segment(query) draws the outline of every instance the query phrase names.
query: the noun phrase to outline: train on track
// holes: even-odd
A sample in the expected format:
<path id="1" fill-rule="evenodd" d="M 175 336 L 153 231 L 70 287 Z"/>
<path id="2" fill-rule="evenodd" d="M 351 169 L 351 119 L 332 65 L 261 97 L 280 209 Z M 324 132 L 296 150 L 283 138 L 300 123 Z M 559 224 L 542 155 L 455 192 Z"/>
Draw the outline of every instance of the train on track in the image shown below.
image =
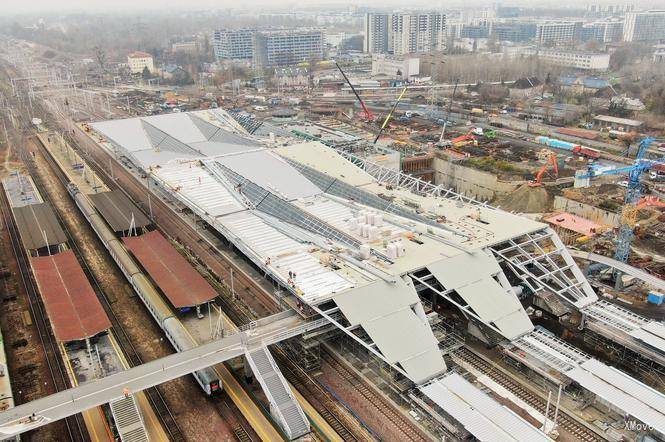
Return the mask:
<path id="1" fill-rule="evenodd" d="M 157 291 L 151 282 L 132 258 L 122 242 L 107 225 L 103 218 L 97 212 L 87 197 L 82 193 L 74 183 L 67 184 L 67 190 L 110 254 L 134 289 L 148 309 L 155 320 L 166 335 L 169 341 L 178 352 L 189 350 L 198 345 Z M 222 385 L 220 377 L 214 368 L 210 367 L 193 373 L 196 380 L 207 395 L 213 395 L 221 393 Z"/>

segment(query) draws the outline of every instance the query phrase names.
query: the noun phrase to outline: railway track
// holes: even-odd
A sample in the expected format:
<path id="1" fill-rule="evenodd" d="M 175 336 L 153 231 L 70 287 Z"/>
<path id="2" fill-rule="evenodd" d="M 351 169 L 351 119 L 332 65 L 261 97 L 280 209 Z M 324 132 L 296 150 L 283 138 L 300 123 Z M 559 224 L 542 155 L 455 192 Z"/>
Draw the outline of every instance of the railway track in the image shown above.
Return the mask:
<path id="1" fill-rule="evenodd" d="M 141 365 L 143 361 L 117 317 L 108 298 L 102 289 L 100 284 L 86 261 L 78 244 L 56 206 L 50 201 L 55 210 L 56 215 L 85 274 L 92 283 L 112 326 L 112 330 L 118 344 L 130 367 Z M 158 387 L 152 387 L 143 391 L 171 441 L 177 442 L 186 440 L 163 396 Z M 35 141 L 51 170 L 65 188 L 69 181 L 64 173 L 48 152 L 41 144 L 38 139 Z M 27 166 L 33 179 L 38 187 L 43 189 L 45 186 L 30 158 L 26 158 L 26 162 L 31 163 Z M 45 199 L 51 200 L 48 195 L 44 195 Z"/>
<path id="2" fill-rule="evenodd" d="M 218 250 L 214 251 L 222 256 L 225 265 L 216 265 L 212 268 L 206 264 L 212 262 L 219 264 L 218 257 L 213 255 L 212 251 L 203 241 L 198 233 L 170 207 L 160 197 L 149 197 L 151 193 L 144 184 L 139 182 L 137 177 L 133 176 L 120 165 L 116 165 L 115 170 L 122 172 L 116 177 L 118 181 L 112 178 L 115 174 L 111 170 L 109 160 L 115 162 L 107 152 L 100 152 L 99 146 L 91 146 L 86 149 L 80 149 L 78 139 L 73 138 L 70 134 L 66 134 L 65 138 L 70 145 L 75 148 L 80 155 L 99 177 L 106 177 L 104 182 L 110 190 L 119 189 L 140 208 L 147 212 L 149 199 L 156 226 L 168 237 L 172 237 L 178 242 L 187 246 L 192 245 L 192 250 L 199 263 L 207 267 L 222 280 L 229 281 L 233 279 L 236 291 L 251 292 L 252 297 L 256 298 L 264 310 L 268 313 L 275 313 L 279 311 L 274 308 L 278 302 L 270 293 L 258 285 L 256 281 L 235 261 L 241 257 L 235 256 L 230 256 L 229 252 Z M 122 175 L 128 179 L 121 180 Z M 178 232 L 174 238 L 173 232 Z"/>
<path id="3" fill-rule="evenodd" d="M 213 398 L 215 406 L 219 413 L 229 426 L 233 433 L 240 442 L 251 442 L 261 440 L 251 427 L 247 428 L 246 420 L 240 415 L 235 405 L 225 393 L 224 395 Z"/>
<path id="4" fill-rule="evenodd" d="M 454 361 L 457 359 L 471 365 L 477 370 L 486 375 L 532 407 L 544 415 L 547 407 L 547 401 L 541 397 L 535 394 L 504 372 L 498 369 L 491 363 L 473 352 L 467 348 L 463 347 L 450 354 Z M 588 442 L 605 440 L 594 432 L 579 423 L 566 413 L 559 409 L 558 420 L 558 425 L 579 440 Z M 554 419 L 554 407 L 551 406 L 549 412 L 549 419 Z"/>
<path id="5" fill-rule="evenodd" d="M 50 376 L 56 391 L 61 391 L 71 387 L 61 355 L 55 338 L 52 334 L 43 303 L 35 282 L 32 276 L 29 258 L 21 242 L 18 230 L 12 215 L 9 202 L 3 190 L 1 198 L 1 206 L 2 216 L 9 232 L 13 251 L 18 263 L 21 282 L 28 296 L 30 312 L 37 328 L 41 346 L 43 347 Z M 66 428 L 71 441 L 80 442 L 90 440 L 80 413 L 65 419 Z"/>
<path id="6" fill-rule="evenodd" d="M 150 200 L 150 206 L 155 219 L 155 224 L 169 237 L 171 232 L 177 232 L 176 241 L 185 245 L 188 251 L 197 262 L 207 269 L 220 285 L 234 277 L 236 293 L 246 292 L 250 297 L 258 298 L 263 307 L 271 314 L 279 311 L 277 300 L 260 285 L 234 261 L 236 258 L 225 252 L 220 252 L 222 261 L 216 252 L 203 241 L 198 233 L 170 207 L 162 200 L 153 196 Z M 109 160 L 114 161 L 107 152 L 101 152 L 99 146 L 88 146 L 83 148 L 78 144 L 79 140 L 68 135 L 67 140 L 78 152 L 99 177 L 104 177 L 105 184 L 112 190 L 120 189 L 140 207 L 146 208 L 150 192 L 137 178 L 117 164 L 114 169 L 116 173 L 111 172 Z M 381 399 L 377 393 L 370 389 L 353 373 L 343 370 L 345 380 L 366 390 L 360 393 L 372 404 L 382 408 L 381 413 L 400 427 L 407 440 L 429 440 L 405 417 L 400 414 L 389 401 Z M 349 423 L 354 420 L 356 429 L 360 424 L 348 410 L 339 410 L 340 406 L 332 406 L 322 392 L 311 386 L 304 389 L 306 393 L 316 393 L 307 398 L 331 427 L 351 436 L 348 440 L 358 439 L 350 429 L 355 427 Z M 238 308 L 236 299 L 220 296 L 222 307 L 236 324 L 241 325 L 255 319 L 251 312 Z M 293 384 L 308 385 L 313 379 L 303 379 L 302 374 L 292 368 L 297 365 L 287 358 L 284 367 L 296 374 L 293 378 Z M 364 437 L 371 433 L 363 428 L 364 432 L 360 432 Z M 333 360 L 335 356 L 329 355 L 329 360 Z M 83 139 L 87 144 L 92 142 L 87 139 Z M 109 164 L 106 168 L 100 164 Z M 335 360 L 336 365 L 341 366 L 339 362 Z"/>
<path id="7" fill-rule="evenodd" d="M 319 413 L 323 418 L 344 441 L 357 441 L 372 437 L 372 435 L 357 422 L 354 418 L 350 418 L 347 411 L 342 409 L 341 405 L 328 393 L 310 376 L 301 368 L 291 360 L 284 350 L 279 346 L 275 346 L 272 351 L 275 358 L 278 363 L 285 378 L 291 383 L 294 388 L 306 397 L 309 402 Z"/>
<path id="8" fill-rule="evenodd" d="M 430 441 L 409 419 L 401 414 L 388 400 L 373 389 L 361 378 L 354 372 L 342 363 L 326 349 L 322 347 L 321 352 L 321 357 L 330 367 L 346 381 L 361 395 L 370 403 L 375 407 L 377 411 L 386 419 L 394 424 L 403 433 L 403 440 L 420 441 Z"/>

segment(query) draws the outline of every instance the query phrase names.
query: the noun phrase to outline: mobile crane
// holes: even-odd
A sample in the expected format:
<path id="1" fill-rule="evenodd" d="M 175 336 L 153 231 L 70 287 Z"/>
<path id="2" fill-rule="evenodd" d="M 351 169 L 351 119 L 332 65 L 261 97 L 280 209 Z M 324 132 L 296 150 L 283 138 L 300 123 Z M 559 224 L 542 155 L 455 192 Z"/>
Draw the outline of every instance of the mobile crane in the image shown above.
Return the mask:
<path id="1" fill-rule="evenodd" d="M 351 89 L 361 106 L 363 110 L 363 119 L 369 122 L 376 120 L 376 116 L 367 108 L 365 104 L 348 78 L 342 69 L 336 61 L 335 62 L 336 66 Z"/>

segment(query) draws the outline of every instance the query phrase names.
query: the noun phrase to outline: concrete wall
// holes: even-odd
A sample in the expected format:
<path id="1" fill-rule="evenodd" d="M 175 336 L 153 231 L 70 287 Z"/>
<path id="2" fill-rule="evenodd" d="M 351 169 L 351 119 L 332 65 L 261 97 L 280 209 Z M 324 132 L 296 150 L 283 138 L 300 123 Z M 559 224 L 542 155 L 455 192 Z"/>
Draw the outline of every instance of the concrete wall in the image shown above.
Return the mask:
<path id="1" fill-rule="evenodd" d="M 616 227 L 620 224 L 621 214 L 608 211 L 583 203 L 579 202 L 560 196 L 555 196 L 553 205 L 554 211 L 568 212 L 591 220 L 597 223 Z"/>
<path id="2" fill-rule="evenodd" d="M 481 201 L 492 200 L 497 197 L 502 197 L 514 191 L 524 181 L 514 182 L 507 182 L 499 180 L 494 174 L 452 163 L 449 161 L 438 158 L 434 158 L 435 180 L 435 184 L 442 184 L 466 196 L 472 197 Z"/>

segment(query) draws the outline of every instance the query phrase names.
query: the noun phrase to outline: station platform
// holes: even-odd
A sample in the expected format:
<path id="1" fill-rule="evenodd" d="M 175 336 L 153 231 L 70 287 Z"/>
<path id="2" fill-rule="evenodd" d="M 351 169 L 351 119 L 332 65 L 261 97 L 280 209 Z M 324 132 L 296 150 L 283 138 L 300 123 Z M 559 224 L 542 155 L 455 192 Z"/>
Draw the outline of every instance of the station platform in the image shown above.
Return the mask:
<path id="1" fill-rule="evenodd" d="M 545 329 L 537 327 L 535 331 L 510 343 L 504 344 L 504 353 L 514 359 L 552 380 L 559 379 L 562 384 L 576 383 L 593 395 L 597 401 L 624 416 L 631 416 L 649 426 L 662 435 L 665 435 L 665 395 L 622 372 L 601 362 L 589 355 L 571 346 Z"/>

